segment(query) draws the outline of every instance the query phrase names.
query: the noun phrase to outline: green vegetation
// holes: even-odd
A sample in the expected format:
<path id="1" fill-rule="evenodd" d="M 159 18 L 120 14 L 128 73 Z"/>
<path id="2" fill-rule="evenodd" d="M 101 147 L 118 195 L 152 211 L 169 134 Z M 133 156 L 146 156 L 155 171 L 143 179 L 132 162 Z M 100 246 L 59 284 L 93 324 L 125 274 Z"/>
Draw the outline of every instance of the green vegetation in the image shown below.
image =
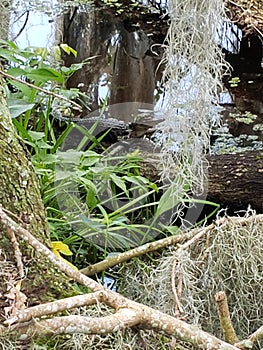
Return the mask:
<path id="1" fill-rule="evenodd" d="M 252 112 L 247 111 L 241 115 L 239 114 L 230 113 L 230 116 L 236 119 L 237 121 L 248 125 L 252 123 L 257 119 L 257 115 L 250 113 Z"/>
<path id="2" fill-rule="evenodd" d="M 230 87 L 237 87 L 238 85 L 241 81 L 239 77 L 232 77 L 231 80 L 228 81 L 228 82 L 230 85 Z"/>
<path id="3" fill-rule="evenodd" d="M 138 152 L 115 157 L 104 150 L 101 143 L 108 130 L 102 135 L 96 136 L 96 122 L 90 129 L 71 123 L 65 123 L 61 126 L 56 120 L 54 111 L 64 114 L 72 109 L 72 103 L 85 103 L 85 98 L 78 89 L 66 90 L 66 80 L 85 63 L 65 67 L 56 63 L 55 68 L 50 63 L 56 56 L 56 62 L 59 61 L 61 49 L 68 54 L 78 54 L 66 45 L 54 48 L 49 53 L 46 49 L 36 48 L 29 48 L 21 50 L 12 42 L 0 41 L 0 55 L 4 61 L 8 78 L 5 85 L 11 116 L 20 136 L 28 146 L 36 172 L 39 178 L 42 197 L 48 216 L 52 240 L 60 242 L 69 247 L 73 254 L 70 258 L 71 263 L 80 268 L 103 259 L 107 256 L 147 242 L 155 238 L 176 233 L 177 227 L 172 225 L 173 212 L 177 205 L 192 202 L 204 204 L 207 202 L 183 198 L 175 203 L 173 198 L 174 184 L 167 189 L 161 182 L 154 182 L 141 175 L 140 163 L 142 159 Z M 76 132 L 78 136 L 76 145 L 67 149 L 68 138 L 72 135 L 75 139 Z M 169 213 L 169 220 L 161 221 L 165 213 Z M 209 203 L 216 207 L 213 213 L 219 208 L 213 203 Z M 63 101 L 58 97 L 62 95 Z"/>

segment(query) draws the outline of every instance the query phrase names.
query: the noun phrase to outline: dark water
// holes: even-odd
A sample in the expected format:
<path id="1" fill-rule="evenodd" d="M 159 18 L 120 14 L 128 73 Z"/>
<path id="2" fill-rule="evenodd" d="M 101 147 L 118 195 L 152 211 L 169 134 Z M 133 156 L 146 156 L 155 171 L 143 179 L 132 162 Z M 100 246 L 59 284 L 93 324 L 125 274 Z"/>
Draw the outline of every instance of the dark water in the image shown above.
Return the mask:
<path id="1" fill-rule="evenodd" d="M 86 95 L 84 106 L 84 115 L 95 112 L 103 106 L 118 106 L 122 104 L 121 113 L 117 118 L 131 122 L 134 115 L 148 110 L 147 117 L 151 116 L 155 117 L 153 111 L 160 106 L 165 96 L 161 81 L 163 68 L 161 63 L 163 52 L 163 45 L 168 27 L 168 18 L 165 14 L 165 2 L 155 2 L 145 1 L 141 4 L 128 2 L 120 6 L 114 2 L 104 5 L 100 2 L 95 2 L 91 5 L 79 5 L 69 6 L 65 3 L 64 8 L 59 8 L 57 2 L 51 1 L 41 2 L 41 5 L 18 9 L 13 14 L 13 25 L 10 36 L 14 37 L 19 33 L 17 40 L 22 46 L 33 45 L 43 46 L 50 45 L 56 41 L 66 43 L 78 52 L 77 59 L 72 55 L 63 55 L 65 65 L 69 66 L 73 63 L 86 61 L 84 68 L 74 74 L 68 81 L 68 88 L 77 87 Z M 229 77 L 224 81 L 230 93 L 229 101 L 223 102 L 222 121 L 222 127 L 214 131 L 212 141 L 214 152 L 227 153 L 247 149 L 262 149 L 263 102 L 262 42 L 255 36 L 243 38 L 238 29 L 224 24 L 218 36 L 217 40 L 226 53 L 226 58 L 233 66 L 232 76 L 240 76 L 240 83 L 234 88 L 228 83 Z M 25 23 L 25 29 L 21 30 Z"/>

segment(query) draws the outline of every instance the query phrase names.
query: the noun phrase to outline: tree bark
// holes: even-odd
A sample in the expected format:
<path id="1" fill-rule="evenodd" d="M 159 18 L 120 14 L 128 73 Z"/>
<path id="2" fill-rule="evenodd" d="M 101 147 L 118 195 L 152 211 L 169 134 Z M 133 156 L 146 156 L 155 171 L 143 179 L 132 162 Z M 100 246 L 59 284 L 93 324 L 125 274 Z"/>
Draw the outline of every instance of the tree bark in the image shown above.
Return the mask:
<path id="1" fill-rule="evenodd" d="M 24 145 L 22 140 L 19 140 L 12 123 L 6 103 L 3 87 L 0 84 L 0 201 L 1 205 L 20 217 L 20 218 L 41 241 L 49 245 L 49 235 L 48 226 L 45 214 L 45 210 L 41 200 L 39 186 L 33 167 L 29 160 L 29 155 Z"/>
<path id="2" fill-rule="evenodd" d="M 0 287 L 0 322 L 8 316 L 15 312 L 15 306 L 20 301 L 20 306 L 23 308 L 25 304 L 32 305 L 41 302 L 49 301 L 61 295 L 66 296 L 74 294 L 67 278 L 59 272 L 55 270 L 50 262 L 29 246 L 26 240 L 17 240 L 14 229 L 8 228 L 4 225 L 0 225 L 0 278 L 1 282 Z M 41 199 L 39 185 L 33 166 L 29 160 L 30 157 L 23 144 L 23 141 L 18 138 L 7 108 L 5 93 L 2 82 L 0 79 L 0 206 L 7 210 L 12 217 L 23 227 L 30 229 L 37 239 L 49 247 L 50 243 L 48 224 L 44 207 Z"/>
<path id="3" fill-rule="evenodd" d="M 208 192 L 207 199 L 220 204 L 224 208 L 229 208 L 230 212 L 232 213 L 239 210 L 246 210 L 249 205 L 259 213 L 263 212 L 263 151 L 246 151 L 248 152 L 233 154 L 226 154 L 210 156 L 208 159 L 210 166 L 208 172 Z"/>

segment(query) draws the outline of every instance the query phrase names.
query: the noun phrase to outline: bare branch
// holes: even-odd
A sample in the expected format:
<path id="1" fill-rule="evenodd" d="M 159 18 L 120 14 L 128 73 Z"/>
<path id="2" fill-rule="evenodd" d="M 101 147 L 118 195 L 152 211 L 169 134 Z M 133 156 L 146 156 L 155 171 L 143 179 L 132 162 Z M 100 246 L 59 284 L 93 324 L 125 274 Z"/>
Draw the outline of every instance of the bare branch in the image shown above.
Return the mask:
<path id="1" fill-rule="evenodd" d="M 40 326 L 33 325 L 33 321 L 23 325 L 18 329 L 19 324 L 10 327 L 0 327 L 0 332 L 3 334 L 15 330 L 21 332 L 24 339 L 29 334 L 33 336 L 36 332 L 46 332 L 46 327 L 51 328 L 51 332 L 60 333 L 86 332 L 97 329 L 99 332 L 114 331 L 133 325 L 138 325 L 142 328 L 152 329 L 163 332 L 180 340 L 188 342 L 199 348 L 204 349 L 217 350 L 221 349 L 228 350 L 237 350 L 238 348 L 219 339 L 203 331 L 199 328 L 177 319 L 152 308 L 128 299 L 115 292 L 109 290 L 77 271 L 57 257 L 25 229 L 8 217 L 0 206 L 0 218 L 3 224 L 13 230 L 19 236 L 26 241 L 38 251 L 45 256 L 58 268 L 65 273 L 71 278 L 94 291 L 103 291 L 102 296 L 103 301 L 107 304 L 118 310 L 118 313 L 106 317 L 103 324 L 101 318 L 96 319 L 88 319 L 82 324 L 82 318 L 74 319 L 79 321 L 76 326 L 71 324 L 74 316 L 67 318 L 62 325 L 59 317 L 49 320 L 42 320 L 37 323 Z M 115 327 L 111 327 L 114 323 Z"/>
<path id="2" fill-rule="evenodd" d="M 73 268 L 68 264 L 58 257 L 50 250 L 46 246 L 40 242 L 24 228 L 22 227 L 14 221 L 5 213 L 0 206 L 0 216 L 2 223 L 8 227 L 12 230 L 21 238 L 25 241 L 29 243 L 33 248 L 41 254 L 45 256 L 53 265 L 63 272 L 69 277 L 90 289 L 93 291 L 103 290 L 103 286 L 91 279 L 82 274 L 78 271 Z"/>
<path id="3" fill-rule="evenodd" d="M 235 346 L 241 349 L 252 349 L 254 345 L 262 339 L 263 339 L 263 326 L 262 326 L 251 335 L 246 339 L 235 344 Z"/>
<path id="4" fill-rule="evenodd" d="M 169 246 L 178 244 L 193 239 L 194 241 L 198 239 L 214 228 L 216 224 L 212 224 L 207 227 L 203 229 L 197 228 L 199 229 L 190 230 L 187 232 L 169 237 L 137 247 L 128 251 L 106 259 L 93 265 L 92 265 L 80 270 L 84 274 L 88 276 L 92 275 L 99 272 L 103 271 L 106 269 L 127 261 L 135 257 L 138 257 L 143 255 Z"/>
<path id="5" fill-rule="evenodd" d="M 30 326 L 24 326 L 23 324 L 15 326 L 15 329 L 19 330 L 20 333 L 24 331 L 26 332 L 23 338 L 24 339 L 33 335 L 36 336 L 40 334 L 43 335 L 72 334 L 76 333 L 91 334 L 104 334 L 118 331 L 119 330 L 134 326 L 141 322 L 142 318 L 142 312 L 128 308 L 122 308 L 114 314 L 108 316 L 95 318 L 85 316 L 73 315 L 69 316 L 55 317 L 51 319 L 44 320 L 33 322 L 31 322 Z"/>
<path id="6" fill-rule="evenodd" d="M 29 321 L 35 318 L 39 318 L 43 316 L 51 315 L 56 313 L 74 308 L 96 304 L 98 302 L 102 302 L 105 297 L 103 290 L 89 294 L 80 295 L 63 299 L 56 301 L 43 304 L 31 307 L 17 313 L 15 316 L 4 321 L 3 324 L 11 326 L 12 324 L 20 322 L 20 323 Z"/>
<path id="7" fill-rule="evenodd" d="M 231 344 L 234 344 L 238 342 L 238 339 L 231 321 L 228 304 L 227 299 L 227 297 L 224 291 L 219 291 L 215 296 L 216 303 L 217 305 L 217 309 L 220 321 L 221 327 L 223 331 L 225 340 Z"/>
<path id="8" fill-rule="evenodd" d="M 133 258 L 141 256 L 147 253 L 162 249 L 169 246 L 174 245 L 181 243 L 186 242 L 181 248 L 184 249 L 188 247 L 193 244 L 217 226 L 231 224 L 245 224 L 252 220 L 256 222 L 263 221 L 263 215 L 259 214 L 250 218 L 222 218 L 218 220 L 214 223 L 202 229 L 198 228 L 191 230 L 187 232 L 169 237 L 137 247 L 126 252 L 108 258 L 93 265 L 86 267 L 79 271 L 87 276 L 93 275 L 114 266 L 127 261 Z"/>

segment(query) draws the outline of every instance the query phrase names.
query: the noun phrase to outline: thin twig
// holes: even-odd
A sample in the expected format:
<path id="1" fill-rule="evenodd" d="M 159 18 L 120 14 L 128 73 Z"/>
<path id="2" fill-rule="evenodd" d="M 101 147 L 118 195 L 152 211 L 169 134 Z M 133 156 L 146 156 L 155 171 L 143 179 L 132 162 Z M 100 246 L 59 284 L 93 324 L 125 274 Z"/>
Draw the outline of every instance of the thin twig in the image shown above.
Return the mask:
<path id="1" fill-rule="evenodd" d="M 175 316 L 180 319 L 180 315 L 183 313 L 183 309 L 181 305 L 180 298 L 180 297 L 178 293 L 179 282 L 178 283 L 177 288 L 176 285 L 175 279 L 176 273 L 176 268 L 178 264 L 179 263 L 177 258 L 175 259 L 174 260 L 172 270 L 171 283 L 172 291 L 174 296 L 176 308 L 175 312 Z M 178 276 L 178 281 L 179 281 L 179 277 Z M 181 278 L 180 279 L 181 281 Z"/>
<path id="2" fill-rule="evenodd" d="M 10 216 L 17 220 L 18 223 L 19 221 L 22 225 L 24 223 L 22 219 L 12 212 L 5 208 L 2 208 L 3 211 Z"/>
<path id="3" fill-rule="evenodd" d="M 29 10 L 27 10 L 17 19 L 19 20 L 26 12 L 26 17 L 24 22 L 18 33 L 11 39 L 11 41 L 15 41 L 21 34 L 25 28 L 27 24 L 29 17 Z"/>
<path id="4" fill-rule="evenodd" d="M 75 102 L 63 96 L 58 94 L 51 91 L 46 90 L 32 84 L 24 81 L 9 74 L 1 70 L 0 69 L 0 74 L 4 76 L 5 77 L 20 83 L 29 87 L 37 90 L 46 94 L 57 98 L 67 102 L 74 106 L 77 110 L 81 112 L 82 110 L 81 106 Z"/>

